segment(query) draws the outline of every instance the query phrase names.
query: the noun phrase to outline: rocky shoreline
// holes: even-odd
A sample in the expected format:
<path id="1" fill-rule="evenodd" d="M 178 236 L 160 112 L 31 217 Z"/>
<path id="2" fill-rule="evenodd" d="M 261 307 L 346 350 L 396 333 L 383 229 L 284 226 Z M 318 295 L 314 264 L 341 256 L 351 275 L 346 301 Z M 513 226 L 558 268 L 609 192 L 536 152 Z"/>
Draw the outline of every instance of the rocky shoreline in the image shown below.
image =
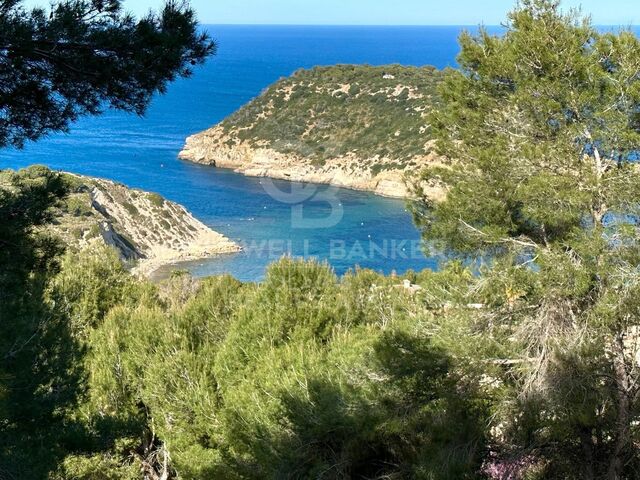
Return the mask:
<path id="1" fill-rule="evenodd" d="M 132 266 L 132 272 L 149 278 L 159 268 L 177 263 L 210 258 L 221 255 L 235 253 L 241 250 L 239 245 L 219 233 L 214 231 L 195 218 L 183 206 L 165 199 L 157 194 L 130 188 L 112 181 L 70 174 L 66 174 L 74 186 L 63 210 L 56 217 L 58 222 L 53 228 L 56 233 L 64 238 L 74 248 L 80 249 L 96 243 L 103 243 L 116 249 L 123 261 Z"/>
<path id="2" fill-rule="evenodd" d="M 419 170 L 437 161 L 437 156 L 432 153 L 411 159 L 413 164 L 400 169 L 392 160 L 382 158 L 362 159 L 353 154 L 338 158 L 326 159 L 322 165 L 317 165 L 308 159 L 294 154 L 285 154 L 266 147 L 254 147 L 248 142 L 231 141 L 220 125 L 187 138 L 184 149 L 179 153 L 179 158 L 196 163 L 223 168 L 229 168 L 240 174 L 257 177 L 266 177 L 290 181 L 323 184 L 363 191 L 368 191 L 381 196 L 393 198 L 410 198 L 411 189 L 407 182 L 408 174 Z"/>

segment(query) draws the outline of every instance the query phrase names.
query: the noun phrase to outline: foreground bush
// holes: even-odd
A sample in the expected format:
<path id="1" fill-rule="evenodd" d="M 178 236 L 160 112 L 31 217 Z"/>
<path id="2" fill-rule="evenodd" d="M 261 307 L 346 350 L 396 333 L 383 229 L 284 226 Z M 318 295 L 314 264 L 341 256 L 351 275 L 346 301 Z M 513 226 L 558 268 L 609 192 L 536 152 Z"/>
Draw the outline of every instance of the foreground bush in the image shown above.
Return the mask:
<path id="1" fill-rule="evenodd" d="M 395 474 L 410 478 L 462 478 L 480 469 L 483 440 L 482 420 L 487 412 L 472 378 L 461 379 L 455 361 L 415 323 L 416 315 L 428 321 L 431 316 L 422 299 L 411 296 L 388 279 L 362 270 L 339 280 L 326 265 L 283 259 L 270 267 L 265 281 L 259 285 L 244 285 L 227 276 L 204 280 L 194 296 L 179 305 L 170 300 L 116 306 L 94 330 L 88 340 L 89 395 L 82 410 L 98 424 L 141 426 L 142 450 L 136 454 L 143 468 L 161 475 L 165 467 L 181 478 L 364 478 Z M 354 305 L 359 296 L 367 300 Z M 381 318 L 379 310 L 389 312 Z"/>

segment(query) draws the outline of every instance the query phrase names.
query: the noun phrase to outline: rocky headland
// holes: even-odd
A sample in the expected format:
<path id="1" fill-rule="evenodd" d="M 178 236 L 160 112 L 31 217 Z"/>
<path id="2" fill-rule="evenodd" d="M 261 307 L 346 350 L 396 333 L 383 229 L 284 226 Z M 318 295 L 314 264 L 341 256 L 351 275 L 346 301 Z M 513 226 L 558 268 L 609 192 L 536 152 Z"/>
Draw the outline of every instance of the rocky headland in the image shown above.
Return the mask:
<path id="1" fill-rule="evenodd" d="M 114 247 L 123 261 L 130 265 L 135 273 L 148 276 L 159 268 L 170 264 L 213 257 L 219 255 L 237 252 L 241 249 L 237 244 L 206 226 L 191 215 L 183 206 L 165 199 L 158 194 L 130 188 L 112 181 L 64 173 L 71 186 L 71 193 L 57 211 L 53 227 L 54 233 L 62 237 L 71 248 L 84 248 L 97 242 Z"/>
<path id="2" fill-rule="evenodd" d="M 292 76 L 278 81 L 255 99 L 218 125 L 188 138 L 179 158 L 195 162 L 234 170 L 245 175 L 326 184 L 366 191 L 389 197 L 407 198 L 411 191 L 406 179 L 416 177 L 421 168 L 439 162 L 428 134 L 428 114 L 438 100 L 436 89 L 443 73 L 431 67 L 411 67 L 393 66 L 381 67 L 340 65 L 298 71 Z"/>

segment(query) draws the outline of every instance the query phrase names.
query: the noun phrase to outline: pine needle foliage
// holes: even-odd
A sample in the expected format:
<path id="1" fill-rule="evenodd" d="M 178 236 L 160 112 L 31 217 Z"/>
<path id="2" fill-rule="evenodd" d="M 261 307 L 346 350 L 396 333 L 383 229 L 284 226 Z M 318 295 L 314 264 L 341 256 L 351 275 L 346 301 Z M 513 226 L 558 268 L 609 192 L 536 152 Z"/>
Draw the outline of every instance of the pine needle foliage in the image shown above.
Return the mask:
<path id="1" fill-rule="evenodd" d="M 478 35 L 461 35 L 460 70 L 447 72 L 440 89 L 442 105 L 431 118 L 438 151 L 449 159 L 444 166 L 427 170 L 422 179 L 442 184 L 447 196 L 441 203 L 424 198 L 413 210 L 428 247 L 453 257 L 490 259 L 482 269 L 476 299 L 488 308 L 478 313 L 476 320 L 487 335 L 505 344 L 518 345 L 515 357 L 502 359 L 508 367 L 500 379 L 515 390 L 507 397 L 505 417 L 496 417 L 501 434 L 498 438 L 504 458 L 520 458 L 534 469 L 544 465 L 544 478 L 634 478 L 639 475 L 638 432 L 638 296 L 640 173 L 637 161 L 640 138 L 638 115 L 640 103 L 640 41 L 632 32 L 600 33 L 577 10 L 563 11 L 558 0 L 524 0 L 510 13 L 503 36 L 493 36 L 482 29 Z"/>

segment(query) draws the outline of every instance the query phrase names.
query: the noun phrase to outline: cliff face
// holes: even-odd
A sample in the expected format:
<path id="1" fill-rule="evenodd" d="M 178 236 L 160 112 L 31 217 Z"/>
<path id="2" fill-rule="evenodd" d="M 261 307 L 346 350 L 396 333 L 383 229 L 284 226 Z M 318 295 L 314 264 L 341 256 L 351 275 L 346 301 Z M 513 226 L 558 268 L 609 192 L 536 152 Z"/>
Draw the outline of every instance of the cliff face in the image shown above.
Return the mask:
<path id="1" fill-rule="evenodd" d="M 414 164 L 400 167 L 392 160 L 384 158 L 361 159 L 354 152 L 341 157 L 326 159 L 322 165 L 314 164 L 311 159 L 290 153 L 283 153 L 267 147 L 255 147 L 249 142 L 242 141 L 232 145 L 228 145 L 228 138 L 221 126 L 217 126 L 202 133 L 189 137 L 183 150 L 180 154 L 180 158 L 198 163 L 224 168 L 229 168 L 244 175 L 332 185 L 359 190 L 370 191 L 376 194 L 389 197 L 404 198 L 410 195 L 406 177 L 420 168 L 436 161 L 437 157 L 433 153 L 411 158 Z M 377 170 L 381 166 L 388 166 L 388 169 Z"/>
<path id="2" fill-rule="evenodd" d="M 438 161 L 428 134 L 427 115 L 436 101 L 435 88 L 441 78 L 441 73 L 432 68 L 399 67 L 337 66 L 300 71 L 289 78 L 281 80 L 236 113 L 211 129 L 188 138 L 179 158 L 194 162 L 232 169 L 248 176 L 263 176 L 294 181 L 322 183 L 372 192 L 389 197 L 408 197 L 407 178 L 414 177 L 424 167 Z"/>
<path id="3" fill-rule="evenodd" d="M 72 186 L 72 193 L 60 208 L 56 218 L 55 232 L 66 240 L 69 245 L 75 248 L 82 248 L 94 242 L 102 242 L 116 248 L 124 261 L 135 261 L 135 271 L 142 274 L 148 274 L 162 265 L 182 261 L 193 260 L 239 251 L 239 246 L 194 218 L 185 208 L 156 194 L 128 188 L 112 181 L 66 174 Z"/>

